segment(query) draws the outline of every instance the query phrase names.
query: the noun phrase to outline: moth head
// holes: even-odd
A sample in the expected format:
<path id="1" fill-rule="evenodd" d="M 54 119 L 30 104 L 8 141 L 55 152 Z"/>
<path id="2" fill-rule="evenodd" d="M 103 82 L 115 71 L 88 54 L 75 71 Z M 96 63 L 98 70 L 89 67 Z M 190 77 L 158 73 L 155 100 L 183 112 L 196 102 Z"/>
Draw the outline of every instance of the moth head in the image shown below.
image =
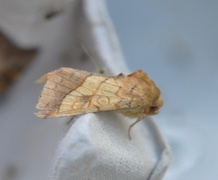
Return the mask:
<path id="1" fill-rule="evenodd" d="M 153 115 L 158 113 L 159 109 L 163 104 L 163 100 L 160 95 L 153 103 L 149 108 L 147 114 L 149 115 Z"/>

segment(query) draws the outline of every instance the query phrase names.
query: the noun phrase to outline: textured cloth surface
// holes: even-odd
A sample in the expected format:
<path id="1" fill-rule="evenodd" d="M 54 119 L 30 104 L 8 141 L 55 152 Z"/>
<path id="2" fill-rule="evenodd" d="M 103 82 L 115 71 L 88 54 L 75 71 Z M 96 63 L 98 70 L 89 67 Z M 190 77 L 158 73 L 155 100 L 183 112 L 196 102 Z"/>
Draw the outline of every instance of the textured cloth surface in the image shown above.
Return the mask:
<path id="1" fill-rule="evenodd" d="M 42 86 L 33 83 L 40 76 L 50 71 L 58 68 L 64 66 L 85 70 L 92 72 L 98 72 L 99 67 L 104 69 L 106 74 L 117 74 L 121 72 L 125 74 L 130 73 L 123 59 L 117 38 L 107 14 L 103 1 L 99 0 L 46 1 L 42 0 L 27 1 L 23 7 L 24 0 L 20 0 L 8 3 L 9 1 L 5 0 L 0 2 L 0 28 L 4 30 L 19 46 L 28 47 L 36 46 L 41 50 L 31 66 L 26 71 L 9 92 L 5 99 L 1 101 L 0 112 L 0 145 L 0 179 L 13 178 L 17 180 L 44 180 L 49 178 L 62 180 L 69 179 L 123 179 L 127 180 L 138 179 L 160 179 L 169 163 L 171 157 L 168 146 L 158 129 L 152 120 L 148 119 L 137 124 L 132 131 L 132 139 L 130 142 L 127 135 L 127 130 L 131 120 L 113 112 L 82 115 L 74 118 L 75 122 L 72 124 L 67 124 L 68 118 L 60 118 L 44 120 L 39 119 L 34 116 L 36 102 Z M 84 53 L 81 49 L 80 43 L 83 43 L 90 52 L 94 58 L 92 60 L 88 57 L 84 58 Z M 52 19 L 46 19 L 45 15 L 52 10 L 56 10 L 60 12 L 57 16 Z"/>
<path id="2" fill-rule="evenodd" d="M 81 180 L 92 179 L 103 179 L 108 180 L 112 179 L 123 180 L 129 180 L 134 179 L 138 180 L 151 179 L 156 179 L 161 178 L 168 163 L 169 154 L 162 154 L 165 148 L 161 143 L 157 144 L 163 139 L 155 132 L 155 126 L 150 118 L 145 121 L 147 122 L 141 122 L 132 129 L 132 140 L 128 140 L 127 131 L 128 127 L 131 123 L 130 119 L 114 113 L 106 112 L 108 113 L 89 114 L 74 118 L 74 122 L 66 135 L 60 144 L 56 156 L 51 179 L 62 179 L 66 180 L 75 179 Z M 157 167 L 160 162 L 162 163 L 159 168 Z"/>

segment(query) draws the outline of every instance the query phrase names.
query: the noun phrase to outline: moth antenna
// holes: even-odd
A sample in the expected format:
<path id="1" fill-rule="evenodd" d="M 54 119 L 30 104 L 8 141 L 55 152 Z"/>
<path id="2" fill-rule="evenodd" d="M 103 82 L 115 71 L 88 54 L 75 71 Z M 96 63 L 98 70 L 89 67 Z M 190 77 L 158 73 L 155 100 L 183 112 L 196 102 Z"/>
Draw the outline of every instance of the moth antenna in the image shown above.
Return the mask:
<path id="1" fill-rule="evenodd" d="M 89 57 L 94 64 L 99 70 L 100 75 L 101 74 L 104 74 L 104 69 L 98 66 L 98 64 L 96 63 L 94 58 L 90 52 L 83 43 L 79 44 L 81 45 L 81 47 L 84 51 Z"/>

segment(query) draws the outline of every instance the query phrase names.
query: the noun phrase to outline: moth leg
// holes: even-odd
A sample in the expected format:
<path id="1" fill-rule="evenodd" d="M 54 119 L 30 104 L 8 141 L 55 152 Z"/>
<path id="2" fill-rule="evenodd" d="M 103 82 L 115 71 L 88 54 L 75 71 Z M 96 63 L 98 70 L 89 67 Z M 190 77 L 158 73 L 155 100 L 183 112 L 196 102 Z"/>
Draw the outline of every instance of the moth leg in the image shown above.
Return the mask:
<path id="1" fill-rule="evenodd" d="M 75 116 L 72 116 L 66 123 L 66 125 L 73 124 L 75 120 Z"/>
<path id="2" fill-rule="evenodd" d="M 131 140 L 131 136 L 130 132 L 132 127 L 143 119 L 145 117 L 138 117 L 135 122 L 130 125 L 128 129 L 128 136 L 129 140 Z"/>

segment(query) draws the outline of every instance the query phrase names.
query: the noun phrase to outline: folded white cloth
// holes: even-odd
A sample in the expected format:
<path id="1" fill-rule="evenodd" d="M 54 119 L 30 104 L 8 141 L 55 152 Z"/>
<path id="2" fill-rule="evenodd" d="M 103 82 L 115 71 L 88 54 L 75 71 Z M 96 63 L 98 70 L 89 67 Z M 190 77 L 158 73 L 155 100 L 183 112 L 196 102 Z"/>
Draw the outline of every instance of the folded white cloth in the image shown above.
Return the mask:
<path id="1" fill-rule="evenodd" d="M 74 122 L 68 132 L 59 145 L 51 175 L 51 180 L 68 180 L 73 179 L 82 180 L 93 179 L 110 180 L 114 179 L 119 180 L 130 180 L 161 179 L 168 165 L 170 155 L 163 142 L 163 140 L 156 126 L 151 119 L 147 118 L 145 122 L 141 122 L 132 128 L 132 140 L 129 140 L 127 133 L 128 127 L 131 123 L 130 119 L 112 112 L 104 112 L 106 113 L 87 114 L 75 118 Z"/>
<path id="2" fill-rule="evenodd" d="M 170 151 L 168 146 L 155 123 L 149 118 L 141 122 L 134 127 L 131 132 L 132 140 L 130 141 L 127 134 L 128 127 L 132 120 L 114 112 L 109 112 L 83 115 L 74 117 L 74 124 L 66 124 L 68 118 L 44 120 L 37 119 L 33 114 L 38 95 L 39 95 L 41 86 L 32 83 L 43 74 L 62 66 L 66 66 L 94 72 L 98 72 L 98 67 L 104 68 L 106 74 L 117 74 L 121 72 L 125 74 L 130 73 L 123 59 L 117 38 L 107 14 L 104 1 L 100 0 L 60 0 L 52 1 L 38 0 L 26 1 L 25 6 L 21 2 L 25 2 L 25 0 L 11 1 L 4 0 L 0 2 L 0 27 L 18 44 L 24 46 L 39 46 L 42 50 L 35 61 L 14 86 L 0 106 L 1 121 L 0 132 L 0 180 L 12 174 L 14 179 L 23 180 L 43 180 L 49 178 L 52 180 L 70 180 L 74 179 L 79 180 L 85 179 L 96 180 L 107 180 L 116 179 L 135 180 L 143 179 L 156 180 L 161 179 L 170 161 L 171 157 Z M 85 60 L 81 58 L 81 52 L 80 43 L 83 43 L 93 56 L 94 60 L 87 59 Z M 56 18 L 50 19 L 45 18 L 47 11 L 55 10 L 60 11 Z M 68 54 L 67 58 L 63 60 L 62 54 Z"/>

